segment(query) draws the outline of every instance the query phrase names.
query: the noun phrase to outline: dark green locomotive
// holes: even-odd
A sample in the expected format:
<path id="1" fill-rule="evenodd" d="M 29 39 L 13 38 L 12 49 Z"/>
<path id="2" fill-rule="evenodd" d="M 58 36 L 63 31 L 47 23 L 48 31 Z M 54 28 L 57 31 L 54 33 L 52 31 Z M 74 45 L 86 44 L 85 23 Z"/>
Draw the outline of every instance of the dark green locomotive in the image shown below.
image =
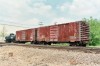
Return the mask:
<path id="1" fill-rule="evenodd" d="M 16 38 L 15 34 L 11 33 L 11 34 L 5 37 L 5 42 L 8 43 L 15 42 L 15 36 Z"/>

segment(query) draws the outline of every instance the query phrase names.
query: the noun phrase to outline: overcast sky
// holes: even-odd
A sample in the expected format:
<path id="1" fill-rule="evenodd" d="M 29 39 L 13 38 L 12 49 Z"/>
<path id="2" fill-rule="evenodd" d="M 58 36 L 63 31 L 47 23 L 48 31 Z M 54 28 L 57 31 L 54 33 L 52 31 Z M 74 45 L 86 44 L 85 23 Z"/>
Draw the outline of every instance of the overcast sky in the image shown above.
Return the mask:
<path id="1" fill-rule="evenodd" d="M 89 18 L 91 16 L 95 17 L 93 18 L 98 18 L 99 20 L 100 16 L 100 13 L 99 15 L 100 9 L 100 0 L 0 0 L 0 24 L 6 24 L 15 25 L 31 27 L 37 27 L 39 23 L 39 22 L 43 22 L 44 25 L 48 25 L 53 24 L 56 22 L 61 23 L 73 21 L 77 21 L 80 20 L 85 17 L 85 18 Z M 16 28 L 17 30 L 17 27 L 13 27 Z M 10 31 L 12 31 L 11 29 Z"/>

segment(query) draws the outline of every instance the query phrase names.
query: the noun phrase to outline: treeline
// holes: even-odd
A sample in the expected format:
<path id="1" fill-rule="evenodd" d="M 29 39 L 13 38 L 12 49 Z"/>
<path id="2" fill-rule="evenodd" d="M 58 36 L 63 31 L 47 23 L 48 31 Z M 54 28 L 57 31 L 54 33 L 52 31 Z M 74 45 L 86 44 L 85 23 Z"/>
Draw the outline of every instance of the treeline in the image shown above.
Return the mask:
<path id="1" fill-rule="evenodd" d="M 95 19 L 92 17 L 91 17 L 88 19 L 84 18 L 84 20 L 85 20 L 89 23 L 90 29 L 90 38 L 89 45 L 92 46 L 100 45 L 100 20 L 96 19 Z"/>

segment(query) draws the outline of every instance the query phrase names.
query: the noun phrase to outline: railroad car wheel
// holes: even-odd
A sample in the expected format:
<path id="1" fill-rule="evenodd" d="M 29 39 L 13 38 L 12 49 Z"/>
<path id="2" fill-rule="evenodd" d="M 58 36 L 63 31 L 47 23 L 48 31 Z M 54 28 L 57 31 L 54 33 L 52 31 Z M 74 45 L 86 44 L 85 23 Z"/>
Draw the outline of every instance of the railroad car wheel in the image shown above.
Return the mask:
<path id="1" fill-rule="evenodd" d="M 86 47 L 86 44 L 81 45 L 84 47 Z"/>
<path id="2" fill-rule="evenodd" d="M 42 43 L 45 45 L 47 45 L 47 42 Z"/>
<path id="3" fill-rule="evenodd" d="M 51 45 L 50 41 L 48 44 L 49 45 Z"/>
<path id="4" fill-rule="evenodd" d="M 77 43 L 73 42 L 72 44 L 71 42 L 69 46 L 77 46 Z"/>
<path id="5" fill-rule="evenodd" d="M 34 42 L 31 43 L 34 44 L 36 45 L 40 43 L 38 41 L 34 41 Z"/>
<path id="6" fill-rule="evenodd" d="M 82 42 L 78 44 L 80 45 L 78 46 L 85 47 L 86 47 L 86 43 Z"/>

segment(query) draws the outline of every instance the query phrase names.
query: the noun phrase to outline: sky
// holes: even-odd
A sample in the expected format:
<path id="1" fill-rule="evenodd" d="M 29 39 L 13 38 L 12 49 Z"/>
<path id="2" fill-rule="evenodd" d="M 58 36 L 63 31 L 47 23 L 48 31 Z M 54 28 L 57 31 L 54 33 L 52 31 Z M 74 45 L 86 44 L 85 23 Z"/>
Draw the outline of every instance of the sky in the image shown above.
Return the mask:
<path id="1" fill-rule="evenodd" d="M 92 17 L 99 19 L 100 17 L 100 13 L 99 15 L 100 9 L 100 0 L 0 0 L 0 24 L 16 25 L 18 27 L 3 25 L 0 26 L 1 29 L 1 31 L 3 26 L 6 26 L 6 29 L 8 33 L 13 32 L 17 31 L 15 30 L 20 30 L 22 29 L 38 27 L 40 22 L 42 22 L 44 26 L 49 25 L 55 24 L 55 22 L 59 24 L 67 22 L 78 21 L 83 19 L 84 18 L 89 18 L 90 16 L 94 16 Z"/>

